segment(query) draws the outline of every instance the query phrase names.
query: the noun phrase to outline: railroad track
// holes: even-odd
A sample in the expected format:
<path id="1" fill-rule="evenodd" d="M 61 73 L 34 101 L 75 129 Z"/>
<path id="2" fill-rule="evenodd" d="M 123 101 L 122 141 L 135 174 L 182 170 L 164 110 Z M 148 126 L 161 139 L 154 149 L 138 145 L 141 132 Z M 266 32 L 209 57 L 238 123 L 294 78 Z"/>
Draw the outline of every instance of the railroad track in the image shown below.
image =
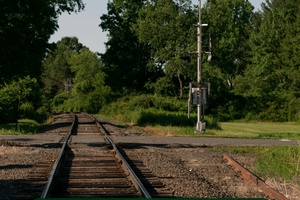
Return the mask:
<path id="1" fill-rule="evenodd" d="M 61 116 L 64 128 L 55 134 L 64 135 L 64 139 L 60 142 L 61 148 L 58 158 L 49 159 L 35 165 L 34 169 L 29 173 L 26 186 L 29 187 L 22 190 L 27 191 L 21 195 L 15 195 L 15 199 L 54 198 L 71 198 L 75 197 L 80 198 L 125 197 L 131 198 L 174 197 L 173 192 L 166 188 L 160 179 L 153 174 L 139 159 L 134 159 L 131 154 L 130 160 L 124 151 L 118 148 L 110 135 L 111 131 L 110 127 L 106 125 L 104 126 L 90 115 L 82 114 L 70 114 L 67 116 Z M 254 185 L 261 188 L 269 199 L 282 200 L 288 200 L 284 196 L 265 185 L 260 179 L 249 172 L 239 165 L 231 158 L 227 155 L 223 156 L 236 170 L 241 176 Z M 65 130 L 69 127 L 69 131 Z"/>
<path id="2" fill-rule="evenodd" d="M 133 161 L 124 158 L 126 155 L 124 151 L 120 151 L 107 131 L 103 128 L 101 124 L 92 117 L 85 114 L 75 114 L 71 130 L 64 138 L 60 152 L 54 163 L 52 170 L 49 170 L 49 160 L 35 166 L 28 179 L 35 185 L 34 190 L 31 189 L 27 190 L 37 198 L 40 191 L 41 193 L 40 198 L 88 198 L 117 197 L 137 198 L 140 197 L 148 198 L 155 197 L 172 197 L 174 192 L 165 189 L 163 183 L 148 170 L 141 162 L 133 160 Z M 44 173 L 51 171 L 49 177 Z M 23 197 L 21 198 L 30 199 L 30 197 Z"/>

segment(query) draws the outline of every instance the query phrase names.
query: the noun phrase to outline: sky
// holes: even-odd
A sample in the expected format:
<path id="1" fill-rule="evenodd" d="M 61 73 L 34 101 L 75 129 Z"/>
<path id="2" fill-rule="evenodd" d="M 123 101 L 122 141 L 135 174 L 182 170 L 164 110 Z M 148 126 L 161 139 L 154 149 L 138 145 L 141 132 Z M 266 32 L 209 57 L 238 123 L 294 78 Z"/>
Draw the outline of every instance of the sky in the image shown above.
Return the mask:
<path id="1" fill-rule="evenodd" d="M 53 36 L 51 37 L 49 42 L 56 42 L 60 40 L 64 37 L 71 37 L 76 36 L 83 45 L 89 47 L 90 50 L 94 52 L 105 53 L 105 43 L 107 40 L 107 32 L 103 32 L 99 25 L 101 23 L 100 16 L 107 13 L 107 4 L 108 0 L 83 0 L 85 6 L 85 10 L 80 12 L 76 14 L 74 13 L 70 15 L 67 13 L 63 13 L 59 18 L 59 28 Z M 265 0 L 249 0 L 251 4 L 256 8 L 254 9 L 260 9 L 261 4 Z M 198 0 L 192 0 L 194 4 L 198 4 Z M 205 0 L 201 2 L 204 4 Z"/>

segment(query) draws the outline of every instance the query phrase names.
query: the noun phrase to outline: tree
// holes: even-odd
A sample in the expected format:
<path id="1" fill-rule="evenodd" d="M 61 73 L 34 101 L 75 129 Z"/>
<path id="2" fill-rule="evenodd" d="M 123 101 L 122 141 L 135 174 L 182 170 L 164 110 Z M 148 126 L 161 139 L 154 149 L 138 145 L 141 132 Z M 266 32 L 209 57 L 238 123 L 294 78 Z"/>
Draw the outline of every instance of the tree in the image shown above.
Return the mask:
<path id="1" fill-rule="evenodd" d="M 103 71 L 104 66 L 99 57 L 81 44 L 76 37 L 64 37 L 62 40 L 56 43 L 56 48 L 48 54 L 47 58 L 43 61 L 44 70 L 42 78 L 44 85 L 43 90 L 53 109 L 59 109 L 67 111 L 74 111 L 97 112 L 104 104 L 110 96 L 110 88 L 105 83 L 105 74 Z"/>
<path id="2" fill-rule="evenodd" d="M 19 118 L 22 113 L 22 108 L 26 108 L 22 105 L 28 105 L 33 108 L 32 110 L 33 112 L 28 115 L 21 115 L 25 118 L 33 117 L 35 112 L 40 106 L 40 100 L 39 102 L 40 94 L 40 88 L 36 79 L 35 78 L 31 78 L 28 76 L 21 79 L 15 80 L 0 87 L 0 123 L 7 122 L 16 122 Z"/>
<path id="3" fill-rule="evenodd" d="M 109 97 L 110 93 L 110 88 L 105 85 L 105 74 L 103 71 L 104 66 L 100 60 L 95 53 L 92 53 L 89 49 L 85 48 L 83 51 L 78 54 L 74 54 L 71 58 L 70 62 L 72 71 L 75 75 L 74 80 L 74 87 L 72 90 L 72 97 L 78 100 L 83 110 L 81 111 L 92 112 L 98 112 L 100 108 L 104 105 Z"/>
<path id="4" fill-rule="evenodd" d="M 259 23 L 259 19 L 253 20 L 253 6 L 246 0 L 208 0 L 206 2 L 201 10 L 202 16 L 202 23 L 208 24 L 208 27 L 202 27 L 202 82 L 211 82 L 211 94 L 208 98 L 208 102 L 206 112 L 219 118 L 219 120 L 226 120 L 236 118 L 240 118 L 244 109 L 243 105 L 245 100 L 241 97 L 234 94 L 232 90 L 237 83 L 236 78 L 238 75 L 242 75 L 248 63 L 248 59 L 250 48 L 248 41 L 252 32 Z M 196 44 L 196 34 L 191 37 L 194 41 L 191 52 L 197 49 Z M 211 51 L 213 56 L 211 62 L 207 62 L 207 51 Z M 195 82 L 196 76 L 196 68 L 193 69 L 194 74 L 193 79 Z M 196 62 L 191 64 L 196 67 Z M 196 18 L 194 24 L 199 21 Z M 255 17 L 259 17 L 258 13 Z"/>
<path id="5" fill-rule="evenodd" d="M 294 121 L 300 105 L 299 96 L 299 82 L 300 78 L 299 65 L 298 48 L 296 44 L 299 42 L 299 6 L 297 1 L 293 0 L 287 0 L 283 1 L 275 0 L 271 1 L 267 0 L 263 5 L 263 20 L 258 32 L 254 32 L 250 39 L 252 54 L 251 64 L 247 66 L 244 76 L 239 77 L 240 84 L 236 88 L 237 93 L 244 95 L 246 97 L 251 98 L 256 105 L 256 109 L 262 119 L 282 121 L 290 120 Z"/>
<path id="6" fill-rule="evenodd" d="M 56 48 L 55 48 L 49 52 L 46 58 L 43 62 L 43 66 L 42 81 L 44 85 L 43 90 L 45 94 L 48 99 L 52 99 L 56 94 L 63 92 L 70 92 L 73 86 L 73 82 L 74 74 L 71 70 L 69 61 L 72 55 L 80 53 L 84 47 L 80 42 L 79 44 L 78 38 L 74 37 L 65 37 L 55 44 Z"/>
<path id="7" fill-rule="evenodd" d="M 104 67 L 102 63 L 95 53 L 91 52 L 88 48 L 83 48 L 80 52 L 72 54 L 68 60 L 69 68 L 74 75 L 72 80 L 73 86 L 70 92 L 67 93 L 65 92 L 58 93 L 54 98 L 53 102 L 55 107 L 67 111 L 82 111 L 92 113 L 98 112 L 101 107 L 105 104 L 109 97 L 111 93 L 109 87 L 105 85 L 105 75 L 103 71 L 103 67 Z"/>
<path id="8" fill-rule="evenodd" d="M 32 77 L 38 78 L 41 72 L 41 63 L 46 53 L 48 48 L 50 48 L 48 41 L 50 37 L 58 28 L 57 20 L 60 13 L 65 11 L 70 12 L 80 11 L 84 7 L 81 0 L 64 0 L 60 1 L 50 0 L 41 0 L 37 1 L 27 0 L 1 0 L 0 5 L 0 66 L 1 70 L 0 79 L 0 83 L 18 76 L 24 77 L 28 75 Z"/>
<path id="9" fill-rule="evenodd" d="M 209 28 L 203 30 L 205 36 L 211 36 L 213 55 L 220 58 L 214 61 L 214 67 L 218 67 L 224 75 L 226 84 L 230 90 L 234 87 L 234 81 L 236 76 L 243 73 L 244 69 L 246 68 L 248 55 L 250 48 L 248 42 L 248 40 L 252 31 L 252 19 L 254 7 L 250 4 L 248 0 L 208 0 L 205 6 L 203 14 L 203 20 L 209 24 Z M 208 39 L 203 41 L 209 41 Z"/>
<path id="10" fill-rule="evenodd" d="M 139 17 L 135 29 L 140 42 L 150 46 L 151 50 L 151 59 L 148 64 L 148 65 L 161 71 L 164 71 L 166 78 L 158 80 L 160 81 L 165 80 L 165 85 L 169 84 L 166 82 L 173 82 L 172 86 L 178 85 L 174 91 L 176 96 L 178 95 L 182 98 L 184 86 L 188 86 L 188 82 L 196 76 L 191 72 L 196 68 L 187 67 L 185 63 L 181 58 L 185 54 L 196 49 L 196 30 L 193 25 L 197 20 L 197 16 L 194 9 L 193 10 L 191 1 L 185 1 L 177 0 L 179 1 L 167 0 L 151 0 L 146 2 L 145 6 L 140 10 Z M 176 80 L 177 85 L 173 80 Z"/>
<path id="11" fill-rule="evenodd" d="M 106 52 L 100 56 L 104 64 L 104 71 L 107 76 L 106 83 L 111 86 L 115 94 L 120 93 L 136 91 L 143 91 L 148 79 L 156 79 L 160 72 L 155 71 L 151 71 L 147 68 L 147 64 L 150 57 L 148 45 L 141 44 L 138 39 L 133 30 L 133 24 L 135 24 L 138 17 L 139 11 L 144 4 L 144 0 L 128 0 L 124 1 L 118 0 L 112 0 L 114 1 L 109 1 L 107 5 L 108 13 L 101 16 L 101 22 L 100 27 L 105 31 L 109 31 L 109 38 L 106 44 Z"/>

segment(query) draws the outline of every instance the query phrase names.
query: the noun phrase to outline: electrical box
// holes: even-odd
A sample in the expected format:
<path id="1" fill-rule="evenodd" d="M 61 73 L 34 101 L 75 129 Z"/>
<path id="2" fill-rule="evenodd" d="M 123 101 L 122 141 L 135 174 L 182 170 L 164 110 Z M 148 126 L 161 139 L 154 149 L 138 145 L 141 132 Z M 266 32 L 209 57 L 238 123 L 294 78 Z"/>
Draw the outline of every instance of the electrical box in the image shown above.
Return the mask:
<path id="1" fill-rule="evenodd" d="M 199 88 L 198 83 L 194 82 L 192 83 L 190 83 L 190 97 L 189 101 L 191 101 L 190 103 L 194 105 L 197 105 L 201 103 L 201 105 L 206 105 L 207 103 L 207 95 L 210 94 L 210 83 L 202 83 L 201 86 L 201 92 L 200 90 L 200 86 Z"/>
<path id="2" fill-rule="evenodd" d="M 210 93 L 210 83 L 202 83 L 200 88 L 199 84 L 197 82 L 193 82 L 191 83 L 190 84 L 189 96 L 188 103 L 188 117 L 190 116 L 191 108 L 192 105 L 206 105 L 207 103 L 207 95 L 211 94 Z M 200 89 L 201 87 L 201 91 Z"/>

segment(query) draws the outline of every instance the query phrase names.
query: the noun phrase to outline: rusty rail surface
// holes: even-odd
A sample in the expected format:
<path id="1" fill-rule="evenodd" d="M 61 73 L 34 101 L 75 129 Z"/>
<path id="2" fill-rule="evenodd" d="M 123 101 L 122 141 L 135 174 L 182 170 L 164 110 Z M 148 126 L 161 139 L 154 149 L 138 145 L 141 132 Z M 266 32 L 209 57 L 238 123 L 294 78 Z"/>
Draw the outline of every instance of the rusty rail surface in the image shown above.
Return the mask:
<path id="1" fill-rule="evenodd" d="M 241 174 L 241 177 L 245 180 L 251 183 L 255 186 L 262 190 L 264 194 L 271 198 L 275 200 L 289 200 L 285 196 L 275 190 L 267 185 L 265 182 L 255 175 L 246 169 L 242 166 L 236 161 L 228 155 L 226 154 L 224 154 L 224 160 L 225 158 L 228 162 L 228 164 L 232 165 L 237 172 L 238 170 Z"/>
<path id="2" fill-rule="evenodd" d="M 49 192 L 49 190 L 53 183 L 54 178 L 57 173 L 59 167 L 61 163 L 63 155 L 66 149 L 68 141 L 71 136 L 72 132 L 74 129 L 74 128 L 77 118 L 75 114 L 74 117 L 72 125 L 70 130 L 67 136 L 63 142 L 63 145 L 59 154 L 54 164 L 51 172 L 46 185 L 42 193 L 41 198 L 46 198 Z"/>
<path id="3" fill-rule="evenodd" d="M 152 198 L 150 194 L 147 190 L 146 188 L 135 173 L 126 160 L 122 155 L 119 150 L 112 138 L 111 138 L 109 134 L 99 121 L 94 118 L 94 119 L 97 124 L 97 125 L 105 135 L 106 139 L 110 142 L 114 149 L 114 150 L 116 153 L 117 158 L 121 161 L 123 169 L 127 171 L 130 176 L 130 178 L 133 182 L 137 189 L 142 193 L 145 198 Z"/>

